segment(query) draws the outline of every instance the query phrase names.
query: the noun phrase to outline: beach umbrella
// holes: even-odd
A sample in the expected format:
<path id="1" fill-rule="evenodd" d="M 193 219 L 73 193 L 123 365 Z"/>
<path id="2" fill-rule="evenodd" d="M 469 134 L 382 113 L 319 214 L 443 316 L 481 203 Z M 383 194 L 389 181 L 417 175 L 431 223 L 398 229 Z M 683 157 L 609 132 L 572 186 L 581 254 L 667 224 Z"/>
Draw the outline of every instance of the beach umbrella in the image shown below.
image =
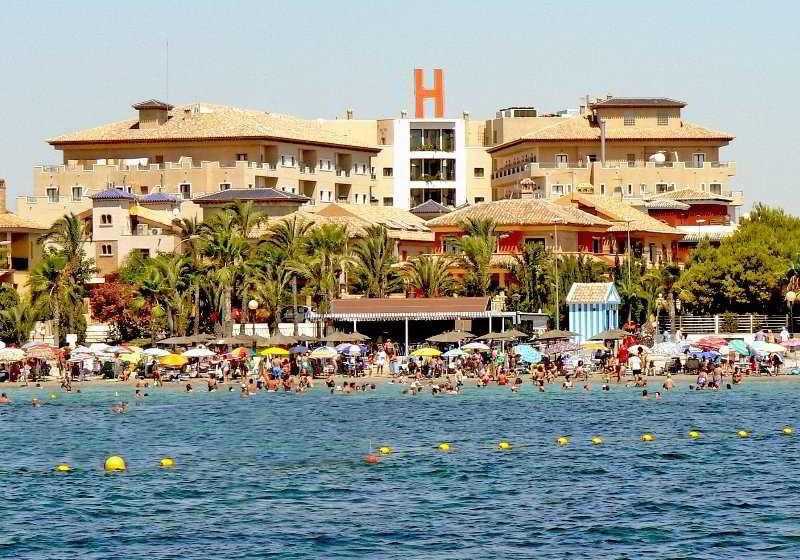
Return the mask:
<path id="1" fill-rule="evenodd" d="M 47 345 L 38 345 L 32 347 L 28 349 L 25 353 L 28 358 L 34 358 L 48 360 L 52 360 L 58 358 L 58 350 L 51 346 Z"/>
<path id="2" fill-rule="evenodd" d="M 25 358 L 25 351 L 19 348 L 5 348 L 0 351 L 0 363 L 7 363 L 20 361 Z"/>
<path id="3" fill-rule="evenodd" d="M 606 348 L 603 342 L 595 340 L 590 340 L 580 343 L 581 348 L 588 350 L 596 350 Z"/>
<path id="4" fill-rule="evenodd" d="M 720 357 L 721 354 L 719 352 L 712 350 L 704 350 L 699 352 L 693 352 L 691 356 L 702 359 L 715 360 Z"/>
<path id="5" fill-rule="evenodd" d="M 6 344 L 2 341 L 0 339 L 0 350 L 4 349 L 6 346 Z"/>
<path id="6" fill-rule="evenodd" d="M 161 348 L 153 347 L 143 350 L 143 354 L 150 356 L 159 357 L 165 356 L 171 353 Z"/>
<path id="7" fill-rule="evenodd" d="M 370 340 L 370 337 L 361 333 L 357 331 L 353 331 L 353 332 L 349 334 L 352 336 L 354 341 L 357 342 L 364 342 Z"/>
<path id="8" fill-rule="evenodd" d="M 162 356 L 159 360 L 159 364 L 169 367 L 180 367 L 188 363 L 188 359 L 182 355 L 176 354 L 167 354 L 169 355 Z"/>
<path id="9" fill-rule="evenodd" d="M 198 346 L 182 353 L 182 356 L 189 358 L 194 358 L 211 357 L 217 355 L 212 351 L 202 346 Z"/>
<path id="10" fill-rule="evenodd" d="M 786 341 L 779 343 L 783 346 L 787 348 L 793 349 L 798 346 L 800 346 L 800 339 L 796 338 L 793 338 Z"/>
<path id="11" fill-rule="evenodd" d="M 289 355 L 289 350 L 283 348 L 277 347 L 270 347 L 259 351 L 259 355 L 264 356 L 282 356 Z"/>
<path id="12" fill-rule="evenodd" d="M 123 354 L 134 353 L 131 349 L 121 346 L 107 346 L 107 347 L 104 353 L 115 354 Z"/>
<path id="13" fill-rule="evenodd" d="M 654 354 L 664 356 L 673 356 L 681 354 L 681 348 L 679 344 L 672 342 L 664 342 L 654 345 L 651 352 Z"/>
<path id="14" fill-rule="evenodd" d="M 339 331 L 334 331 L 326 335 L 322 338 L 327 342 L 339 343 L 344 342 L 349 342 L 351 343 L 357 341 L 359 336 L 364 336 L 359 333 L 346 333 Z"/>
<path id="15" fill-rule="evenodd" d="M 727 344 L 728 348 L 741 355 L 746 356 L 750 355 L 750 351 L 747 345 L 744 340 L 736 339 L 731 341 Z"/>
<path id="16" fill-rule="evenodd" d="M 703 348 L 718 349 L 722 346 L 727 344 L 727 340 L 721 337 L 713 336 L 705 336 L 692 343 L 695 347 Z"/>
<path id="17" fill-rule="evenodd" d="M 175 336 L 156 341 L 156 344 L 171 345 L 189 345 L 194 343 L 194 339 L 192 337 L 180 336 Z"/>
<path id="18" fill-rule="evenodd" d="M 630 335 L 628 332 L 621 329 L 609 329 L 601 332 L 589 338 L 589 340 L 596 341 L 617 340 L 621 340 Z"/>
<path id="19" fill-rule="evenodd" d="M 289 346 L 298 344 L 298 339 L 296 337 L 285 335 L 279 332 L 271 336 L 264 339 L 266 346 Z"/>
<path id="20" fill-rule="evenodd" d="M 130 352 L 132 353 L 128 353 L 120 355 L 119 360 L 121 362 L 136 364 L 140 362 L 144 358 L 144 354 L 140 353 L 136 353 Z"/>
<path id="21" fill-rule="evenodd" d="M 334 358 L 338 355 L 337 350 L 328 346 L 324 346 L 314 349 L 309 356 L 312 358 L 321 359 L 327 359 Z"/>
<path id="22" fill-rule="evenodd" d="M 104 343 L 92 343 L 89 347 L 89 352 L 95 354 L 99 354 L 108 352 L 108 349 L 112 347 Z"/>
<path id="23" fill-rule="evenodd" d="M 627 348 L 628 351 L 630 355 L 638 354 L 639 350 L 640 349 L 641 349 L 643 353 L 651 353 L 651 349 L 644 345 L 638 344 L 637 345 L 633 345 Z"/>
<path id="24" fill-rule="evenodd" d="M 308 347 L 304 345 L 297 345 L 295 346 L 294 346 L 289 349 L 290 353 L 297 354 L 303 354 L 308 352 Z"/>
<path id="25" fill-rule="evenodd" d="M 580 335 L 574 332 L 561 330 L 550 330 L 544 332 L 536 337 L 536 341 L 543 341 L 563 339 L 567 339 Z"/>
<path id="26" fill-rule="evenodd" d="M 244 345 L 251 346 L 255 345 L 260 347 L 264 347 L 272 345 L 267 338 L 257 335 L 253 335 L 242 334 L 232 337 L 232 339 L 234 344 Z"/>
<path id="27" fill-rule="evenodd" d="M 412 356 L 421 357 L 431 357 L 438 356 L 442 355 L 442 352 L 434 348 L 428 347 L 422 347 L 424 348 L 419 348 L 410 353 Z"/>
<path id="28" fill-rule="evenodd" d="M 250 357 L 253 353 L 250 348 L 242 347 L 237 347 L 229 352 L 229 354 L 235 357 L 240 358 L 245 358 Z"/>
<path id="29" fill-rule="evenodd" d="M 467 350 L 482 351 L 486 351 L 490 350 L 490 347 L 483 343 L 479 342 L 472 342 L 462 346 L 462 349 Z"/>
<path id="30" fill-rule="evenodd" d="M 296 338 L 298 342 L 304 343 L 311 342 L 315 342 L 319 340 L 315 337 L 301 334 L 299 334 L 293 338 Z"/>
<path id="31" fill-rule="evenodd" d="M 761 341 L 757 341 L 752 344 L 753 349 L 761 353 L 785 353 L 787 349 L 783 346 L 778 344 Z"/>
<path id="32" fill-rule="evenodd" d="M 467 355 L 466 351 L 465 353 L 461 348 L 454 348 L 452 349 L 447 351 L 441 356 L 448 358 L 452 358 L 459 357 Z"/>
<path id="33" fill-rule="evenodd" d="M 470 339 L 475 337 L 475 335 L 466 331 L 454 330 L 450 331 L 444 332 L 426 339 L 428 342 L 437 343 L 459 343 L 464 340 Z"/>
<path id="34" fill-rule="evenodd" d="M 540 362 L 542 358 L 542 354 L 535 349 L 529 345 L 517 345 L 513 347 L 514 352 L 518 355 L 523 362 L 530 363 L 536 363 Z"/>
<path id="35" fill-rule="evenodd" d="M 361 347 L 356 344 L 344 344 L 341 349 L 338 346 L 337 349 L 342 354 L 353 356 L 357 356 L 361 355 Z"/>
<path id="36" fill-rule="evenodd" d="M 546 346 L 544 351 L 548 354 L 558 354 L 580 350 L 581 348 L 580 344 L 574 342 L 562 340 Z"/>

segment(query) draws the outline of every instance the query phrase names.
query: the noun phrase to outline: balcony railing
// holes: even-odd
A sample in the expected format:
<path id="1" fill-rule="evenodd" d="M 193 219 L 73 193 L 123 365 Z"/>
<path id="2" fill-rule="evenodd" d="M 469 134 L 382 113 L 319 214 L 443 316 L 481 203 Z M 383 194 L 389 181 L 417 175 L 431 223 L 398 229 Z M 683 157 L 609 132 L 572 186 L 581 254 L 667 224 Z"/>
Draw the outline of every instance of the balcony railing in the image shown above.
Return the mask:
<path id="1" fill-rule="evenodd" d="M 350 177 L 351 173 L 351 169 L 347 169 L 339 166 L 336 166 L 336 175 L 340 177 Z"/>

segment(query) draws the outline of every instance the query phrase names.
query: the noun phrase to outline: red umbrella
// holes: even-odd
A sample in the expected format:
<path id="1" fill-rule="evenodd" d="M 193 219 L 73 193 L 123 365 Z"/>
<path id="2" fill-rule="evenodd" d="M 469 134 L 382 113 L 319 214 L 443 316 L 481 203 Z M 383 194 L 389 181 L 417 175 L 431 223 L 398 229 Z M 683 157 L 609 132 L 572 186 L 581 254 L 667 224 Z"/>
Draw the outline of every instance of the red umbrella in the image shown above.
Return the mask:
<path id="1" fill-rule="evenodd" d="M 717 350 L 721 347 L 727 344 L 727 340 L 721 337 L 713 336 L 706 336 L 691 344 L 694 346 L 702 348 L 713 349 Z"/>

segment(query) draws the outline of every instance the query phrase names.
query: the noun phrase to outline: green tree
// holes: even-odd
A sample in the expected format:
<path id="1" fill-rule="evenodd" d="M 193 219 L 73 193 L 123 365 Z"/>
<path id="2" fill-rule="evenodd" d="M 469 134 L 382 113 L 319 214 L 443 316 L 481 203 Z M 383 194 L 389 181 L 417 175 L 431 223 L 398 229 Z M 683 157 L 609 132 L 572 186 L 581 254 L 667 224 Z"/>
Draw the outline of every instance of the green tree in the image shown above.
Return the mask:
<path id="1" fill-rule="evenodd" d="M 389 293 L 396 292 L 402 288 L 401 279 L 392 266 L 398 262 L 395 253 L 395 241 L 389 237 L 387 229 L 382 225 L 375 225 L 366 228 L 365 235 L 355 242 L 352 249 L 352 259 L 351 268 L 353 284 L 357 286 L 359 291 L 368 297 L 383 298 L 387 297 Z"/>
<path id="2" fill-rule="evenodd" d="M 453 263 L 447 255 L 418 255 L 408 260 L 400 271 L 409 287 L 419 292 L 425 298 L 446 296 L 453 293 L 456 283 L 450 269 Z"/>
<path id="3" fill-rule="evenodd" d="M 14 304 L 0 309 L 0 330 L 3 340 L 20 345 L 26 343 L 30 337 L 30 333 L 34 327 L 37 319 L 37 311 L 33 305 L 28 300 L 18 301 Z"/>
<path id="4" fill-rule="evenodd" d="M 235 279 L 240 272 L 242 264 L 248 259 L 251 248 L 246 239 L 237 231 L 230 229 L 213 229 L 207 234 L 207 238 L 202 250 L 203 255 L 210 261 L 209 275 L 213 281 L 217 282 L 222 288 L 222 300 L 221 319 L 224 336 L 228 337 L 232 335 L 232 295 Z"/>
<path id="5" fill-rule="evenodd" d="M 536 312 L 546 306 L 550 297 L 550 285 L 548 281 L 548 268 L 552 262 L 552 257 L 541 243 L 522 244 L 519 253 L 514 255 L 514 261 L 505 266 L 513 275 L 515 282 L 510 301 L 516 311 Z"/>

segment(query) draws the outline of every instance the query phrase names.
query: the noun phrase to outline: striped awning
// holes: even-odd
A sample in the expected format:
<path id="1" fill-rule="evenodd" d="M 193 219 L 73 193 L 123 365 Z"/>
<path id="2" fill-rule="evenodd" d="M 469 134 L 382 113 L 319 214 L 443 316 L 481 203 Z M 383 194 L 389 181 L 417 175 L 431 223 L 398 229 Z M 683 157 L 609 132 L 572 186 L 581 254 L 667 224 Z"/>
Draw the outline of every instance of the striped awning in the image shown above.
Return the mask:
<path id="1" fill-rule="evenodd" d="M 416 320 L 447 320 L 466 319 L 515 317 L 516 313 L 512 311 L 503 312 L 487 310 L 483 311 L 420 312 L 406 312 L 394 313 L 390 312 L 336 313 L 319 314 L 311 311 L 307 317 L 312 320 L 319 320 L 323 319 L 349 321 L 393 321 Z"/>

